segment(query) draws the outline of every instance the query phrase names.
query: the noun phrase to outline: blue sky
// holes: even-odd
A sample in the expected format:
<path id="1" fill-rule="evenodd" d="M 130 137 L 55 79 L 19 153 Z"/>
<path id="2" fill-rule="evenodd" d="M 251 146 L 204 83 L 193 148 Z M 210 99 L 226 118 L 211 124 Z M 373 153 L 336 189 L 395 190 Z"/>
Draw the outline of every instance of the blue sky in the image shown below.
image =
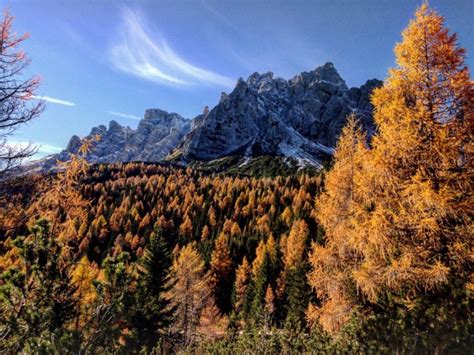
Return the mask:
<path id="1" fill-rule="evenodd" d="M 242 0 L 174 0 L 170 1 L 54 0 L 0 0 L 1 8 L 8 7 L 15 18 L 14 28 L 18 33 L 29 32 L 31 37 L 23 46 L 32 60 L 29 72 L 41 74 L 42 82 L 38 95 L 47 99 L 47 108 L 41 117 L 20 130 L 12 140 L 19 142 L 30 141 L 41 146 L 41 154 L 52 153 L 65 146 L 72 134 L 87 135 L 92 127 L 114 120 L 134 128 L 147 108 L 159 108 L 191 118 L 202 112 L 203 106 L 216 104 L 222 91 L 230 92 L 239 77 L 247 77 L 254 72 L 272 71 L 278 76 L 289 78 L 302 71 L 308 71 L 328 61 L 332 61 L 349 86 L 359 86 L 372 77 L 383 79 L 394 62 L 393 47 L 421 1 L 405 0 L 291 0 L 286 1 Z M 474 0 L 433 0 L 429 3 L 443 15 L 449 28 L 458 34 L 460 42 L 468 51 L 468 65 L 472 68 Z"/>

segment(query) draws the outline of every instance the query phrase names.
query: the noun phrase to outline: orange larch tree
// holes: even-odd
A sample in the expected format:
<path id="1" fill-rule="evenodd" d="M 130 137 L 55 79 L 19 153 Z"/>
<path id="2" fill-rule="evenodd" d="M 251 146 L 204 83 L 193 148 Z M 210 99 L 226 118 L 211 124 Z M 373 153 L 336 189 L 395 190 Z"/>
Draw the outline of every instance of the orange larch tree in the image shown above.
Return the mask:
<path id="1" fill-rule="evenodd" d="M 435 292 L 455 278 L 467 287 L 472 273 L 472 210 L 473 200 L 472 137 L 474 97 L 468 69 L 464 64 L 465 50 L 458 46 L 456 36 L 449 33 L 441 16 L 423 4 L 402 35 L 403 39 L 395 48 L 397 67 L 391 69 L 383 87 L 375 90 L 372 100 L 377 131 L 371 142 L 371 150 L 365 152 L 361 144 L 357 144 L 352 165 L 336 152 L 336 165 L 328 176 L 325 194 L 318 201 L 318 218 L 326 230 L 327 246 L 314 245 L 311 261 L 314 267 L 309 280 L 324 303 L 318 308 L 311 308 L 309 314 L 318 317 L 325 328 L 333 331 L 339 329 L 357 307 L 359 297 L 375 304 L 388 293 L 398 297 L 398 301 L 409 306 L 416 297 Z M 347 137 L 343 135 L 339 150 Z"/>
<path id="2" fill-rule="evenodd" d="M 241 263 L 236 272 L 236 277 L 234 289 L 234 310 L 237 315 L 241 313 L 247 305 L 248 299 L 249 287 L 251 272 L 251 267 L 245 255 Z"/>
<path id="3" fill-rule="evenodd" d="M 230 297 L 232 286 L 231 274 L 232 272 L 232 260 L 230 256 L 228 241 L 228 235 L 222 231 L 215 243 L 215 247 L 211 256 L 211 284 L 214 294 L 216 304 L 222 313 L 227 313 L 231 307 L 231 301 Z"/>

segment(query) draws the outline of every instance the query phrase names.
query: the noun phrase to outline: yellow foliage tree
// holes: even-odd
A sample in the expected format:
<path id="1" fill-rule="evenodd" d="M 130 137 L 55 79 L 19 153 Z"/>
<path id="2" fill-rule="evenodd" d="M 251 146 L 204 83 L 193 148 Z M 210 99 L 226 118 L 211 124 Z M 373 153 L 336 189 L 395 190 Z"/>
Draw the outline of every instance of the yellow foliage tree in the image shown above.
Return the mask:
<path id="1" fill-rule="evenodd" d="M 40 216 L 48 219 L 51 223 L 51 233 L 63 244 L 62 253 L 63 258 L 74 259 L 80 255 L 72 253 L 77 250 L 82 241 L 77 230 L 81 223 L 87 219 L 87 209 L 91 203 L 83 197 L 81 189 L 83 176 L 88 172 L 89 166 L 86 157 L 93 144 L 100 139 L 100 135 L 91 138 L 83 140 L 77 154 L 72 154 L 69 161 L 65 162 L 57 162 L 60 169 L 52 183 L 46 180 L 41 188 L 45 192 L 29 208 L 28 213 L 31 224 Z"/>
<path id="2" fill-rule="evenodd" d="M 175 328 L 183 332 L 186 342 L 189 343 L 194 336 L 196 327 L 200 321 L 201 313 L 208 303 L 210 295 L 210 283 L 209 276 L 205 271 L 205 267 L 204 262 L 195 248 L 193 244 L 188 244 L 181 249 L 171 268 L 169 283 L 168 284 L 170 288 L 166 295 L 170 302 L 171 307 L 175 309 Z"/>
<path id="3" fill-rule="evenodd" d="M 289 225 L 290 227 L 293 216 L 293 213 L 290 206 L 287 206 L 284 210 L 280 217 L 285 223 L 288 227 Z"/>
<path id="4" fill-rule="evenodd" d="M 236 272 L 235 291 L 234 311 L 238 314 L 241 312 L 246 300 L 247 295 L 248 287 L 250 280 L 251 268 L 246 257 L 244 256 L 242 263 L 238 268 Z"/>
<path id="5" fill-rule="evenodd" d="M 210 235 L 210 231 L 208 226 L 206 225 L 205 225 L 202 230 L 201 235 L 201 241 L 204 241 L 208 239 Z"/>
<path id="6" fill-rule="evenodd" d="M 224 313 L 230 310 L 231 304 L 229 295 L 230 297 L 232 283 L 230 281 L 230 277 L 232 270 L 232 260 L 230 256 L 228 241 L 228 236 L 222 231 L 215 243 L 215 247 L 211 256 L 211 287 L 213 290 L 216 303 L 220 310 Z"/>
<path id="7" fill-rule="evenodd" d="M 269 285 L 266 290 L 265 297 L 265 310 L 270 317 L 274 314 L 275 310 L 275 296 L 273 291 L 270 285 Z"/>
<path id="8" fill-rule="evenodd" d="M 93 282 L 98 276 L 100 271 L 98 267 L 95 263 L 91 263 L 85 255 L 78 262 L 72 270 L 71 273 L 72 282 L 76 289 L 76 296 L 79 301 L 81 309 L 76 320 L 76 329 L 85 324 L 89 319 L 92 313 L 92 307 L 97 298 L 97 293 L 93 284 Z"/>
<path id="9" fill-rule="evenodd" d="M 215 247 L 213 252 L 211 256 L 211 269 L 215 274 L 226 278 L 231 271 L 232 261 L 230 257 L 228 242 L 228 237 L 223 231 L 217 239 L 215 243 Z"/>
<path id="10" fill-rule="evenodd" d="M 263 263 L 266 256 L 268 252 L 267 250 L 267 246 L 264 240 L 262 239 L 261 239 L 256 249 L 256 256 L 252 264 L 252 272 L 254 280 L 257 277 L 258 271 Z"/>
<path id="11" fill-rule="evenodd" d="M 231 229 L 230 234 L 233 236 L 237 236 L 241 234 L 242 233 L 238 223 L 236 222 L 234 222 Z"/>
<path id="12" fill-rule="evenodd" d="M 190 215 L 186 215 L 183 222 L 181 224 L 179 228 L 179 233 L 184 236 L 189 237 L 191 237 L 193 230 L 193 225 L 190 217 L 188 216 Z"/>
<path id="13" fill-rule="evenodd" d="M 326 189 L 317 200 L 317 215 L 320 222 L 326 230 L 326 242 L 324 246 L 313 242 L 312 251 L 309 258 L 312 268 L 308 276 L 309 283 L 316 291 L 319 298 L 323 300 L 322 306 L 318 308 L 311 305 L 308 312 L 309 322 L 314 323 L 317 319 L 325 329 L 333 331 L 339 330 L 340 326 L 348 320 L 354 305 L 350 296 L 353 285 L 351 274 L 352 269 L 357 261 L 357 254 L 350 241 L 352 231 L 351 220 L 355 196 L 355 185 L 354 176 L 355 170 L 359 168 L 367 151 L 365 147 L 365 136 L 357 125 L 356 116 L 350 115 L 347 124 L 343 129 L 334 154 L 335 164 L 327 176 L 325 184 Z"/>
<path id="14" fill-rule="evenodd" d="M 304 220 L 298 220 L 293 223 L 290 233 L 286 241 L 285 246 L 284 251 L 283 249 L 285 270 L 297 267 L 303 261 L 305 245 L 307 237 L 309 232 L 307 224 Z"/>
<path id="15" fill-rule="evenodd" d="M 355 288 L 371 302 L 377 302 L 383 292 L 392 292 L 412 298 L 422 292 L 430 292 L 447 283 L 450 275 L 467 279 L 465 266 L 472 262 L 473 232 L 472 217 L 472 177 L 472 132 L 474 113 L 474 92 L 467 68 L 464 64 L 465 51 L 457 45 L 457 39 L 444 28 L 443 18 L 423 4 L 417 11 L 415 17 L 403 33 L 403 41 L 395 47 L 397 67 L 391 70 L 382 88 L 375 90 L 372 100 L 375 108 L 375 121 L 379 130 L 371 142 L 372 149 L 368 152 L 362 143 L 364 138 L 350 126 L 343 134 L 337 149 L 334 169 L 328 174 L 326 192 L 318 201 L 318 218 L 326 230 L 327 245 L 314 245 L 311 260 L 313 268 L 309 281 L 323 301 L 321 308 L 312 307 L 310 314 L 318 318 L 327 330 L 338 330 L 356 307 Z"/>

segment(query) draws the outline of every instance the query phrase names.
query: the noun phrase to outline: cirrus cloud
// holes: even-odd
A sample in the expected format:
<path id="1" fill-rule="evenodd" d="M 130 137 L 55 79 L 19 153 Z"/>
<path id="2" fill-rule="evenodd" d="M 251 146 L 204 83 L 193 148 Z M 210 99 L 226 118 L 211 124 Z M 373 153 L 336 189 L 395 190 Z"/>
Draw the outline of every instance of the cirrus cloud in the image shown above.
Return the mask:
<path id="1" fill-rule="evenodd" d="M 137 120 L 141 120 L 142 118 L 138 116 L 128 114 L 119 112 L 111 111 L 107 112 L 111 115 L 119 117 L 132 119 Z"/>
<path id="2" fill-rule="evenodd" d="M 13 140 L 6 143 L 9 147 L 16 149 L 24 149 L 30 147 L 34 147 L 36 150 L 33 156 L 26 160 L 31 160 L 41 158 L 48 155 L 60 153 L 64 148 L 47 143 L 39 142 L 34 142 L 22 140 Z"/>
<path id="3" fill-rule="evenodd" d="M 32 95 L 34 96 L 30 96 L 34 99 L 43 100 L 47 102 L 61 105 L 68 106 L 75 106 L 76 104 L 70 101 L 63 100 L 61 99 L 55 98 L 48 96 L 44 96 Z"/>
<path id="4" fill-rule="evenodd" d="M 110 59 L 115 68 L 126 73 L 160 84 L 171 86 L 186 86 L 202 84 L 222 86 L 231 88 L 235 83 L 232 79 L 212 71 L 201 68 L 187 61 L 178 55 L 168 44 L 161 34 L 155 33 L 152 36 L 143 19 L 139 14 L 125 6 L 122 11 L 122 25 L 120 41 L 110 48 Z"/>

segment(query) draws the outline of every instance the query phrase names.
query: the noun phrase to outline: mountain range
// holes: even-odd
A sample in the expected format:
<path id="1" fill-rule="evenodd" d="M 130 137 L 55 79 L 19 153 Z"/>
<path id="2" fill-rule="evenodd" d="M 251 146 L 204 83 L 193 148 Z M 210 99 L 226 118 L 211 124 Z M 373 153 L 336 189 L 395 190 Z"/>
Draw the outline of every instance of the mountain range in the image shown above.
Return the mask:
<path id="1" fill-rule="evenodd" d="M 222 93 L 219 103 L 211 109 L 206 107 L 203 113 L 192 119 L 187 119 L 176 113 L 171 113 L 158 109 L 147 109 L 136 130 L 123 126 L 112 120 L 108 127 L 101 125 L 92 129 L 88 137 L 100 134 L 101 138 L 86 158 L 92 163 L 107 163 L 137 161 L 155 162 L 170 160 L 185 164 L 196 161 L 208 162 L 230 156 L 240 156 L 246 161 L 259 156 L 277 156 L 296 161 L 300 165 L 309 165 L 319 168 L 324 160 L 330 157 L 349 113 L 354 112 L 370 136 L 374 130 L 370 95 L 373 89 L 383 84 L 377 79 L 368 80 L 362 87 L 348 88 L 332 63 L 327 63 L 309 72 L 303 72 L 288 80 L 274 76 L 271 72 L 262 74 L 254 73 L 246 80 L 240 78 L 231 94 Z M 75 134 L 61 153 L 49 156 L 36 163 L 44 170 L 52 168 L 57 160 L 65 161 L 80 148 L 82 139 Z"/>

